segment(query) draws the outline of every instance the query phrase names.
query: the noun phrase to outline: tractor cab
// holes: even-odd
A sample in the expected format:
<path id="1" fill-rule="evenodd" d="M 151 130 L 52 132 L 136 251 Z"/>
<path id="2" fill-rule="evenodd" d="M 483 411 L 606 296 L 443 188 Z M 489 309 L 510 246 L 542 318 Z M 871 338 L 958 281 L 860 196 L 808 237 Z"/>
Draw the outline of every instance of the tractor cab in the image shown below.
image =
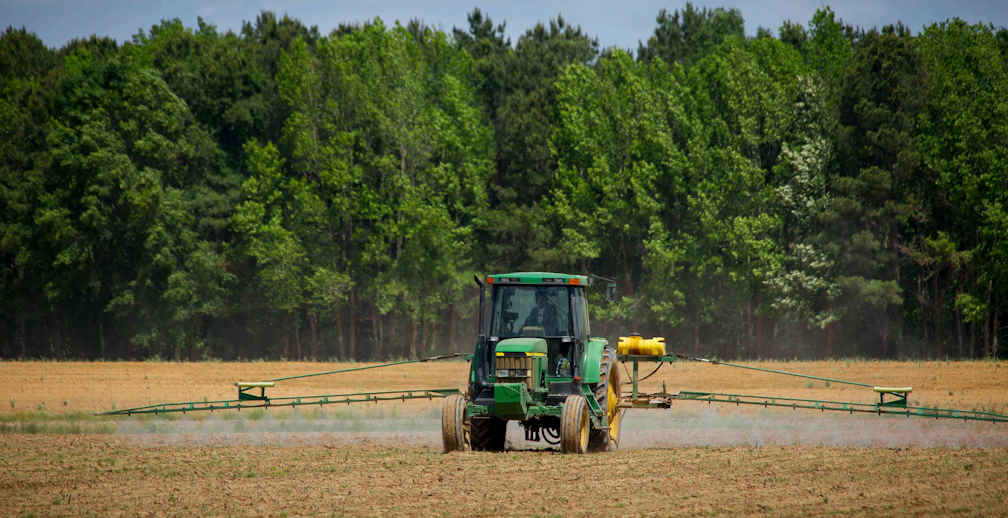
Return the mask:
<path id="1" fill-rule="evenodd" d="M 496 351 L 501 344 L 507 350 L 511 344 L 528 343 L 528 339 L 539 339 L 545 344 L 546 360 L 545 373 L 547 377 L 572 377 L 575 345 L 583 343 L 589 334 L 584 288 L 580 284 L 571 284 L 567 278 L 543 278 L 551 283 L 522 283 L 523 279 L 498 276 L 494 280 L 491 296 L 489 338 L 490 348 Z"/>

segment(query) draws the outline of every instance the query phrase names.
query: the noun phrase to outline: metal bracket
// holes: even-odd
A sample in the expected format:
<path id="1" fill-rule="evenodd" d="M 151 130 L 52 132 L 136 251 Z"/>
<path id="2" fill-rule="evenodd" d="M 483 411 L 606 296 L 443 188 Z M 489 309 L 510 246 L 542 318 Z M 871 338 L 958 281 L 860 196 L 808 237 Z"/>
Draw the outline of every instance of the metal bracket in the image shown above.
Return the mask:
<path id="1" fill-rule="evenodd" d="M 259 381 L 257 382 L 236 382 L 235 385 L 238 389 L 238 397 L 239 401 L 251 400 L 260 401 L 268 401 L 269 398 L 265 396 L 265 388 L 275 386 L 275 382 L 271 381 Z M 249 392 L 249 391 L 255 388 L 260 388 L 260 395 L 256 395 Z"/>
<path id="2" fill-rule="evenodd" d="M 907 396 L 912 391 L 912 387 L 888 387 L 874 386 L 873 390 L 879 394 L 879 407 L 890 407 L 907 408 Z M 887 395 L 892 396 L 892 399 L 886 400 Z"/>

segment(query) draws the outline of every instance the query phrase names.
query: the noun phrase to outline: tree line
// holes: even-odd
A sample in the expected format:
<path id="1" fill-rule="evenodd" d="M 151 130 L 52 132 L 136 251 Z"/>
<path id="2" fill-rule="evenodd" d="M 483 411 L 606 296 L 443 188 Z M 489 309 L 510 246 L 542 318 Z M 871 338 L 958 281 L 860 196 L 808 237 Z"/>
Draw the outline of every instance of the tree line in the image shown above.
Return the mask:
<path id="1" fill-rule="evenodd" d="M 237 33 L 168 19 L 122 43 L 92 35 L 53 50 L 24 29 L 8 28 L 0 38 L 0 349 L 2 357 L 222 359 L 245 358 L 384 359 L 470 349 L 474 337 L 476 290 L 472 275 L 523 270 L 596 274 L 617 279 L 617 299 L 591 293 L 593 333 L 613 338 L 631 331 L 666 336 L 671 349 L 735 358 L 904 357 L 992 357 L 1004 352 L 1008 279 L 1008 29 L 950 19 L 913 32 L 899 23 L 869 30 L 848 25 L 827 6 L 804 25 L 790 21 L 747 38 L 739 10 L 686 7 L 657 14 L 655 30 L 634 49 L 608 48 L 560 16 L 530 28 L 512 43 L 501 24 L 476 8 L 465 26 L 446 33 L 417 20 L 389 25 L 380 20 L 338 27 L 325 35 L 295 19 L 264 12 Z"/>

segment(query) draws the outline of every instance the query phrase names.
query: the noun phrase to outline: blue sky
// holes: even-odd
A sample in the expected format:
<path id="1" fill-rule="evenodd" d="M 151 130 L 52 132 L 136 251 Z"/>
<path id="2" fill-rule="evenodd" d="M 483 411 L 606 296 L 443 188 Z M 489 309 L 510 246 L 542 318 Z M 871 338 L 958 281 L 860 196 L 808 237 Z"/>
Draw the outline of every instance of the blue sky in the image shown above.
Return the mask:
<path id="1" fill-rule="evenodd" d="M 146 31 L 163 19 L 179 18 L 186 26 L 195 27 L 199 16 L 222 31 L 240 29 L 243 20 L 254 20 L 261 10 L 270 10 L 280 15 L 286 13 L 308 25 L 316 25 L 324 35 L 343 22 L 359 22 L 379 16 L 388 23 L 419 18 L 429 25 L 449 31 L 455 26 L 467 27 L 466 15 L 477 5 L 497 23 L 504 21 L 512 41 L 538 21 L 547 21 L 560 13 L 572 24 L 581 25 L 587 34 L 598 37 L 603 47 L 614 46 L 636 50 L 638 41 L 648 39 L 655 27 L 655 18 L 662 7 L 670 11 L 683 8 L 686 2 L 664 2 L 649 0 L 600 1 L 596 0 L 514 0 L 503 2 L 479 2 L 475 0 L 428 2 L 401 0 L 367 2 L 339 0 L 135 0 L 0 0 L 0 27 L 25 27 L 39 36 L 48 46 L 59 47 L 73 38 L 99 34 L 125 41 L 142 29 Z M 745 18 L 747 34 L 754 34 L 761 25 L 775 32 L 785 19 L 806 25 L 816 10 L 828 4 L 847 23 L 868 28 L 902 21 L 916 33 L 927 25 L 953 17 L 959 17 L 971 23 L 981 22 L 1008 27 L 1008 3 L 1004 0 L 934 1 L 856 0 L 829 3 L 811 0 L 743 0 L 716 2 L 695 0 L 695 7 L 737 7 Z"/>

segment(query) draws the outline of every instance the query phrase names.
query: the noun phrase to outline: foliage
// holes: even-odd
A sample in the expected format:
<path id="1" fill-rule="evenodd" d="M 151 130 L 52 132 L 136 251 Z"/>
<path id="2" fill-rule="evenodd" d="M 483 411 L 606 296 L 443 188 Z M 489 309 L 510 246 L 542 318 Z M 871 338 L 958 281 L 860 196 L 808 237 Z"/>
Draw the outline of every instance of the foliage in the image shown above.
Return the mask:
<path id="1" fill-rule="evenodd" d="M 790 21 L 747 38 L 741 11 L 687 5 L 657 14 L 655 31 L 636 50 L 600 49 L 598 41 L 560 16 L 535 25 L 511 42 L 504 27 L 477 8 L 450 34 L 415 21 L 388 25 L 380 19 L 341 26 L 329 33 L 265 11 L 235 34 L 167 19 L 123 43 L 93 36 L 50 50 L 28 31 L 9 28 L 0 37 L 0 351 L 2 357 L 247 358 L 388 358 L 467 349 L 476 312 L 473 274 L 517 270 L 557 270 L 615 277 L 621 296 L 612 303 L 592 293 L 594 332 L 612 337 L 630 331 L 668 336 L 671 343 L 721 357 L 922 356 L 996 356 L 1003 353 L 1005 310 L 1008 298 L 1008 29 L 950 19 L 915 34 L 901 24 L 856 30 L 826 6 L 806 26 Z"/>

